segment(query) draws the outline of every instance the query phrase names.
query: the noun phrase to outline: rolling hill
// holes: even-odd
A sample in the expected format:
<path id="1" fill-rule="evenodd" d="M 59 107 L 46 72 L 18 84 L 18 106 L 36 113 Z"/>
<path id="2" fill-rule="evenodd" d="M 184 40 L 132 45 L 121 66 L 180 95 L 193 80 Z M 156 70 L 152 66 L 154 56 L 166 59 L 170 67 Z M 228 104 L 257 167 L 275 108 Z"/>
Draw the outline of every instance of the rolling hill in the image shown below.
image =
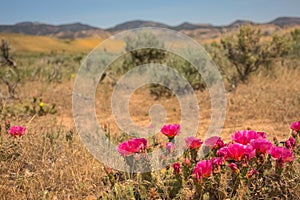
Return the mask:
<path id="1" fill-rule="evenodd" d="M 99 43 L 113 34 L 125 30 L 146 27 L 155 27 L 166 28 L 182 32 L 199 41 L 204 42 L 215 40 L 219 38 L 222 34 L 231 32 L 237 30 L 237 28 L 243 25 L 250 24 L 255 25 L 260 27 L 265 35 L 270 35 L 276 31 L 287 30 L 295 26 L 300 26 L 300 18 L 296 17 L 279 17 L 269 22 L 263 23 L 257 23 L 247 20 L 237 20 L 228 25 L 220 26 L 216 26 L 209 24 L 191 23 L 185 22 L 176 26 L 171 26 L 166 24 L 150 21 L 136 20 L 122 23 L 108 29 L 104 29 L 80 23 L 76 23 L 59 25 L 52 25 L 43 23 L 31 22 L 23 22 L 12 25 L 0 25 L 0 39 L 7 39 L 16 50 L 24 51 L 47 52 L 60 50 L 74 52 L 79 51 L 84 52 L 89 51 L 99 44 Z M 111 44 L 109 48 L 117 48 L 115 44 Z"/>
<path id="2" fill-rule="evenodd" d="M 300 25 L 300 18 L 296 17 L 281 17 L 277 18 L 274 20 L 268 23 L 271 24 L 276 25 L 282 27 L 294 25 Z"/>
<path id="3" fill-rule="evenodd" d="M 0 25 L 0 32 L 5 33 L 14 33 L 31 35 L 48 36 L 52 36 L 57 38 L 68 39 L 72 39 L 80 37 L 85 37 L 98 36 L 102 38 L 107 38 L 110 34 L 102 29 L 83 24 L 79 23 L 68 24 L 60 25 L 52 25 L 40 23 L 32 22 L 22 22 L 14 25 Z"/>
<path id="4" fill-rule="evenodd" d="M 13 51 L 17 53 L 22 52 L 22 53 L 27 52 L 41 52 L 39 53 L 48 52 L 88 52 L 101 42 L 104 40 L 98 37 L 79 38 L 72 40 L 68 40 L 55 38 L 47 36 L 27 35 L 23 34 L 7 33 L 0 33 L 0 39 L 4 39 L 8 41 Z"/>

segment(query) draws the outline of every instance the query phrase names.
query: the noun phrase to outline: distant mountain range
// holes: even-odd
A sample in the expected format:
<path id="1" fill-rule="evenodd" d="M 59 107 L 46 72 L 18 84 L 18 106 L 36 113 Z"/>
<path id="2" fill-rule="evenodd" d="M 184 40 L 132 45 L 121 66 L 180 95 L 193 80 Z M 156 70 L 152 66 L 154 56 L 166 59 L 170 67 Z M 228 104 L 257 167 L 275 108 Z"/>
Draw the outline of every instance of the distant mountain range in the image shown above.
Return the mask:
<path id="1" fill-rule="evenodd" d="M 23 23 L 18 23 L 14 25 L 0 25 L 0 32 L 5 33 L 27 34 L 30 35 L 51 36 L 59 38 L 71 39 L 76 38 L 87 37 L 97 35 L 103 37 L 107 37 L 111 34 L 102 29 L 95 27 L 90 26 L 85 24 L 77 23 L 61 25 L 52 25 L 40 23 L 32 22 L 21 22 Z"/>
<path id="2" fill-rule="evenodd" d="M 233 30 L 242 25 L 250 24 L 263 26 L 268 27 L 272 27 L 272 29 L 278 29 L 290 26 L 300 25 L 300 18 L 296 17 L 279 17 L 272 21 L 267 23 L 256 23 L 251 21 L 243 20 L 238 20 L 228 25 L 224 26 L 216 26 L 209 24 L 196 24 L 185 22 L 177 26 L 172 26 L 158 22 L 137 20 L 123 23 L 117 25 L 111 28 L 105 29 L 100 28 L 80 23 L 67 24 L 63 25 L 52 25 L 40 23 L 30 22 L 25 22 L 19 23 L 12 25 L 0 25 L 0 32 L 5 33 L 9 33 L 24 34 L 33 35 L 50 36 L 58 38 L 69 39 L 81 38 L 95 36 L 103 38 L 107 38 L 113 33 L 125 30 L 144 27 L 155 27 L 166 28 L 174 30 L 183 32 L 193 37 L 208 38 L 212 38 L 216 37 L 220 34 Z"/>

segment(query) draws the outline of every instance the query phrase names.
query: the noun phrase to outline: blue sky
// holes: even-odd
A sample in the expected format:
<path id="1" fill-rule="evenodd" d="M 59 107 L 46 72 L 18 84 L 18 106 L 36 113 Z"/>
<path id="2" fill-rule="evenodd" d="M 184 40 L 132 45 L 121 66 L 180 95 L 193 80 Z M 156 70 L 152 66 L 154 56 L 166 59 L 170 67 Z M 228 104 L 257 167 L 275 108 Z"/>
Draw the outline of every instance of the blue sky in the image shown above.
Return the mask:
<path id="1" fill-rule="evenodd" d="M 0 13 L 0 24 L 13 24 L 18 22 L 29 21 L 40 22 L 54 24 L 63 24 L 75 22 L 80 22 L 103 28 L 108 28 L 123 22 L 136 19 L 157 21 L 171 25 L 177 25 L 186 21 L 193 23 L 208 23 L 216 25 L 226 25 L 231 23 L 237 19 L 251 20 L 257 22 L 268 22 L 280 16 L 293 16 L 300 17 L 300 0 L 185 0 L 178 1 L 164 0 L 72 0 L 7 0 L 1 2 Z"/>

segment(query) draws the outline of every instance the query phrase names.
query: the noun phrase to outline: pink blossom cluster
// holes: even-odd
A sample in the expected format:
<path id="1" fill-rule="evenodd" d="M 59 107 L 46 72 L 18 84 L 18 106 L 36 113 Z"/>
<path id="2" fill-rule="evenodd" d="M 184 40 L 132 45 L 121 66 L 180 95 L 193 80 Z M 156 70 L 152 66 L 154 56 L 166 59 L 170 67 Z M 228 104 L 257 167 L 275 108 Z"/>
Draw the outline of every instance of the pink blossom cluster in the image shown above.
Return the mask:
<path id="1" fill-rule="evenodd" d="M 11 136 L 15 137 L 19 136 L 19 137 L 25 134 L 26 128 L 27 127 L 17 126 L 11 126 L 8 131 L 8 132 Z"/>
<path id="2" fill-rule="evenodd" d="M 267 139 L 267 134 L 263 132 L 259 132 L 252 130 L 240 130 L 232 134 L 231 141 L 226 144 L 224 142 L 219 136 L 213 136 L 207 139 L 203 142 L 197 138 L 192 136 L 185 138 L 186 147 L 186 151 L 190 153 L 192 159 L 190 160 L 185 154 L 182 164 L 185 168 L 188 167 L 191 169 L 192 175 L 196 182 L 200 183 L 202 179 L 210 177 L 214 173 L 220 171 L 221 166 L 227 165 L 235 174 L 240 172 L 239 166 L 247 166 L 251 159 L 256 159 L 257 163 L 260 159 L 264 160 L 267 157 L 276 161 L 276 168 L 282 168 L 285 163 L 292 162 L 294 159 L 293 149 L 297 146 L 295 137 L 291 136 L 287 141 L 283 142 L 284 146 L 279 146 L 277 142 L 273 143 Z M 124 142 L 119 145 L 117 151 L 123 156 L 128 156 L 137 153 L 144 152 L 147 147 L 147 140 L 144 138 L 135 138 Z M 169 142 L 166 143 L 165 148 L 167 153 L 173 152 L 175 148 L 174 139 L 180 132 L 180 124 L 170 124 L 162 126 L 161 133 L 169 138 Z M 211 158 L 199 161 L 197 158 L 197 152 L 203 144 L 205 148 L 211 149 L 213 153 Z M 244 174 L 246 178 L 250 179 L 260 173 L 254 168 L 249 168 L 249 170 Z M 181 174 L 181 166 L 180 162 L 176 162 L 172 164 L 172 166 L 175 176 Z M 290 127 L 293 131 L 300 132 L 300 122 L 293 122 Z M 192 155 L 196 155 L 194 158 Z"/>
<path id="3" fill-rule="evenodd" d="M 232 139 L 233 143 L 221 148 L 217 152 L 217 156 L 223 157 L 225 160 L 240 161 L 243 159 L 249 160 L 253 158 L 257 155 L 261 155 L 270 154 L 275 160 L 279 160 L 283 162 L 290 162 L 294 160 L 293 153 L 288 147 L 295 146 L 296 141 L 292 136 L 286 143 L 288 144 L 287 147 L 280 147 L 273 145 L 270 141 L 266 139 L 266 134 L 261 132 L 257 132 L 252 130 L 244 130 L 242 131 L 237 131 L 232 135 Z"/>

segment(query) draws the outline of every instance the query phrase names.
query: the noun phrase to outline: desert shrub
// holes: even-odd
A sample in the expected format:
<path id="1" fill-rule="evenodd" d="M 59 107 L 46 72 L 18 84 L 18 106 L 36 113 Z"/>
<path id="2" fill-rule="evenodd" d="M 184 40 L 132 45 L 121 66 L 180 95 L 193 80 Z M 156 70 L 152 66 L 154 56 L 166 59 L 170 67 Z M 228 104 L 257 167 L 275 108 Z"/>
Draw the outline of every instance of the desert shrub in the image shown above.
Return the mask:
<path id="1" fill-rule="evenodd" d="M 13 58 L 11 54 L 10 47 L 7 41 L 2 39 L 0 49 L 1 53 L 0 58 L 0 68 L 1 66 L 0 75 L 0 79 L 7 87 L 7 88 L 9 95 L 10 98 L 14 98 L 16 94 L 16 88 L 17 84 L 20 80 L 19 76 L 19 72 L 17 68 L 16 63 Z"/>
<path id="2" fill-rule="evenodd" d="M 223 39 L 221 41 L 222 46 L 225 52 L 225 55 L 234 67 L 236 72 L 236 76 L 232 75 L 233 78 L 244 83 L 247 82 L 250 75 L 262 68 L 267 71 L 267 73 L 271 72 L 273 68 L 272 67 L 275 62 L 280 61 L 282 66 L 284 65 L 284 61 L 291 53 L 293 48 L 291 38 L 287 35 L 273 35 L 271 41 L 263 41 L 262 38 L 263 36 L 260 29 L 256 27 L 252 26 L 241 26 L 237 34 Z"/>
<path id="3" fill-rule="evenodd" d="M 203 80 L 199 72 L 192 64 L 188 62 L 185 58 L 170 52 L 160 49 L 164 47 L 165 44 L 161 41 L 156 36 L 151 33 L 147 32 L 142 32 L 135 38 L 129 36 L 125 39 L 126 45 L 125 49 L 129 51 L 128 55 L 123 56 L 122 60 L 123 60 L 122 70 L 117 71 L 124 73 L 136 66 L 147 64 L 151 63 L 160 64 L 173 68 L 178 74 L 187 80 L 193 89 L 198 90 L 202 90 L 206 88 L 206 84 Z M 174 83 L 178 91 L 171 91 L 169 86 L 171 81 L 175 81 L 169 79 L 171 71 L 169 68 L 165 70 L 161 71 L 159 75 L 153 75 L 154 77 L 158 77 L 156 81 L 162 83 L 162 85 L 158 84 L 151 84 L 149 88 L 151 94 L 159 98 L 163 96 L 172 96 L 174 92 L 185 92 L 187 85 L 183 84 Z M 207 58 L 201 56 L 201 52 L 195 50 L 188 47 L 181 49 L 181 55 L 185 55 L 192 59 L 192 63 L 199 64 L 205 66 Z M 209 84 L 215 81 L 215 77 L 210 75 Z M 148 47 L 157 47 L 155 48 L 151 48 L 137 49 L 141 46 Z M 207 76 L 208 70 L 202 69 L 202 73 L 206 73 Z"/>
<path id="4" fill-rule="evenodd" d="M 164 43 L 157 38 L 154 34 L 150 32 L 144 31 L 145 32 L 141 32 L 135 37 L 130 36 L 130 35 L 125 38 L 125 44 L 126 42 L 125 50 L 130 52 L 129 53 L 129 57 L 126 58 L 122 66 L 123 70 L 126 72 L 134 67 L 145 64 L 152 63 L 161 63 L 165 60 L 166 54 L 166 52 L 159 49 L 164 47 Z M 143 47 L 144 48 L 139 48 L 139 47 Z"/>
<path id="5" fill-rule="evenodd" d="M 293 53 L 297 55 L 299 55 L 300 45 L 300 29 L 295 29 L 295 30 L 291 32 L 292 39 L 293 43 Z"/>
<path id="6" fill-rule="evenodd" d="M 161 64 L 165 61 L 166 57 L 166 52 L 161 48 L 164 48 L 164 43 L 158 39 L 155 35 L 150 32 L 145 31 L 140 33 L 135 37 L 129 36 L 125 38 L 125 44 L 126 42 L 125 51 L 129 51 L 127 56 L 124 57 L 122 67 L 123 72 L 126 72 L 134 67 L 146 64 L 153 63 L 161 63 Z M 150 92 L 159 98 L 165 94 L 170 96 L 170 91 L 165 87 L 158 84 L 150 84 Z M 138 48 L 142 46 L 143 48 Z M 145 47 L 150 47 L 146 49 Z"/>
<path id="7" fill-rule="evenodd" d="M 238 75 L 239 81 L 246 82 L 250 74 L 258 70 L 261 66 L 268 65 L 270 61 L 270 57 L 268 54 L 267 47 L 261 43 L 261 39 L 262 35 L 260 29 L 250 26 L 242 26 L 237 34 L 237 35 L 223 39 L 221 42 L 224 49 L 225 49 L 227 58 L 229 59 L 234 66 Z"/>
<path id="8" fill-rule="evenodd" d="M 300 54 L 300 30 L 298 29 L 294 29 L 296 30 L 291 31 L 291 33 L 290 33 L 292 38 L 293 52 L 292 50 L 293 55 L 294 55 L 299 58 Z"/>

